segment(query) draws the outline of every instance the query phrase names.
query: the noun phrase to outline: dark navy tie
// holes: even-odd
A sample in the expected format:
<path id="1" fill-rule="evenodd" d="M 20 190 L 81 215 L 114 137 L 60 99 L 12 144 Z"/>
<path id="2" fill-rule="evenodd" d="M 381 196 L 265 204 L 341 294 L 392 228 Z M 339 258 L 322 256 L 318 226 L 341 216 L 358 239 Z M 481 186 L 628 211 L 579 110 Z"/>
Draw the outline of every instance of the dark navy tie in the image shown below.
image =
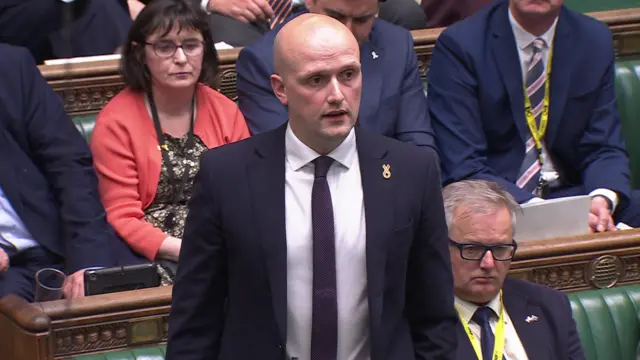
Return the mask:
<path id="1" fill-rule="evenodd" d="M 481 348 L 483 360 L 492 360 L 493 353 L 495 344 L 495 340 L 493 332 L 490 325 L 490 320 L 495 316 L 495 312 L 490 308 L 485 306 L 477 309 L 473 316 L 471 320 L 477 323 L 481 328 Z M 503 354 L 503 360 L 505 359 Z"/>
<path id="2" fill-rule="evenodd" d="M 311 360 L 337 360 L 337 341 L 338 337 L 337 324 L 337 301 L 336 278 L 335 245 L 334 220 L 331 195 L 326 176 L 334 160 L 327 156 L 320 156 L 313 161 L 315 165 L 315 175 L 312 193 L 313 270 L 312 328 L 311 337 Z"/>

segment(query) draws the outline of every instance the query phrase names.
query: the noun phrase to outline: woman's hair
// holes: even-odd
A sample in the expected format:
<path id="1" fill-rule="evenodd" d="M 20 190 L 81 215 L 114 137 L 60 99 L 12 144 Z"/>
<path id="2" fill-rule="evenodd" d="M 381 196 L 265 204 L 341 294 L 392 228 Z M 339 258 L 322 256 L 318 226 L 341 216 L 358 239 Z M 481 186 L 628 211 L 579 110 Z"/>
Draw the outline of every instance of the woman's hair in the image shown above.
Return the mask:
<path id="1" fill-rule="evenodd" d="M 154 33 L 161 31 L 161 36 L 165 36 L 175 28 L 179 31 L 186 29 L 192 29 L 200 32 L 203 38 L 204 47 L 201 72 L 198 81 L 210 85 L 215 85 L 218 69 L 218 58 L 209 26 L 206 13 L 201 9 L 195 6 L 190 2 L 183 0 L 154 0 L 144 7 L 131 26 L 123 51 L 120 63 L 120 70 L 125 84 L 133 90 L 146 92 L 150 89 L 151 81 L 149 72 L 145 64 L 145 53 L 144 48 L 148 37 Z"/>

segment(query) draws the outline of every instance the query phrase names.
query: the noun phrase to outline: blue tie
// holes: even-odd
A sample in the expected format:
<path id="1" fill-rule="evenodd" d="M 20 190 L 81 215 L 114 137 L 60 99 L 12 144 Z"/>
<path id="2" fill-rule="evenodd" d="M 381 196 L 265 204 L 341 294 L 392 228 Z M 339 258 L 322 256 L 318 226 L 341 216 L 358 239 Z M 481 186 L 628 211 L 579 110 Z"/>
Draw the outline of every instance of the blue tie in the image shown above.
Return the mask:
<path id="1" fill-rule="evenodd" d="M 495 314 L 491 308 L 485 306 L 477 309 L 473 316 L 471 320 L 478 324 L 481 328 L 481 332 L 480 339 L 482 355 L 484 360 L 492 360 L 493 353 L 495 340 L 493 332 L 490 325 L 490 320 Z"/>
<path id="2" fill-rule="evenodd" d="M 337 299 L 336 276 L 334 217 L 330 190 L 327 181 L 327 174 L 334 160 L 327 156 L 320 156 L 313 161 L 315 165 L 315 176 L 312 191 L 312 221 L 313 243 L 313 284 L 312 315 L 311 360 L 337 360 L 337 341 L 338 337 L 337 322 Z"/>

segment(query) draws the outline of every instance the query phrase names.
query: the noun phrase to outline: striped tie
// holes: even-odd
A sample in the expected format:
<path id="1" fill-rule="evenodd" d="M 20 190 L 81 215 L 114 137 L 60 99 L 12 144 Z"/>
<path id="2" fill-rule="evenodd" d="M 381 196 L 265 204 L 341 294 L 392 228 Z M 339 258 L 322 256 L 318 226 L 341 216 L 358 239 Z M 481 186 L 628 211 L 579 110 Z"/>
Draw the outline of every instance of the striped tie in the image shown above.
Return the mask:
<path id="1" fill-rule="evenodd" d="M 288 17 L 292 10 L 292 0 L 268 0 L 271 6 L 274 14 L 272 18 L 270 19 L 269 23 L 271 30 L 276 26 L 284 21 Z"/>
<path id="2" fill-rule="evenodd" d="M 545 43 L 543 39 L 537 38 L 533 43 L 533 56 L 527 71 L 526 78 L 526 91 L 529 98 L 537 126 L 539 126 L 542 113 L 546 79 L 544 63 L 542 57 L 542 53 Z M 526 142 L 526 151 L 524 159 L 520 169 L 518 180 L 516 184 L 517 186 L 533 193 L 538 183 L 540 176 L 541 165 L 538 152 L 536 148 L 534 139 L 531 135 Z"/>

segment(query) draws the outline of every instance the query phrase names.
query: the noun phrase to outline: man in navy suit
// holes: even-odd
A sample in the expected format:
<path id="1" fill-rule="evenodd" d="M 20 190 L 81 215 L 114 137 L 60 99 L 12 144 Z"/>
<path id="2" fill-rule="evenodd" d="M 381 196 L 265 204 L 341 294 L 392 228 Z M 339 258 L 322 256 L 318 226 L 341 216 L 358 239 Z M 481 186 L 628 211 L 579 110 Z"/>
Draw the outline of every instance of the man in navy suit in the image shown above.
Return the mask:
<path id="1" fill-rule="evenodd" d="M 88 146 L 65 112 L 61 101 L 44 79 L 26 49 L 0 44 L 0 136 L 0 297 L 12 293 L 31 301 L 34 297 L 35 284 L 34 275 L 40 268 L 53 267 L 72 274 L 67 280 L 64 291 L 67 297 L 84 296 L 83 269 L 116 265 L 116 246 L 124 246 L 107 223 L 105 212 L 100 202 L 97 190 L 97 182 Z"/>
<path id="2" fill-rule="evenodd" d="M 515 360 L 528 359 L 563 360 L 585 360 L 567 297 L 559 291 L 529 282 L 506 277 L 517 246 L 513 238 L 516 212 L 519 207 L 512 196 L 497 183 L 484 180 L 465 180 L 447 185 L 443 191 L 444 204 L 450 240 L 450 253 L 454 280 L 455 304 L 460 320 L 457 332 L 458 346 L 456 358 L 461 360 L 478 359 L 494 359 Z"/>
<path id="3" fill-rule="evenodd" d="M 349 30 L 336 20 L 320 15 L 304 14 L 285 25 L 275 40 L 275 71 L 270 80 L 277 98 L 289 107 L 289 122 L 274 130 L 205 153 L 189 205 L 189 213 L 172 302 L 167 353 L 168 360 L 218 359 L 223 360 L 332 360 L 341 359 L 366 360 L 453 359 L 456 344 L 451 271 L 447 249 L 447 238 L 436 153 L 431 149 L 408 145 L 354 126 L 357 119 L 362 82 L 358 45 Z"/>
<path id="4" fill-rule="evenodd" d="M 593 196 L 589 224 L 592 231 L 615 230 L 613 218 L 634 227 L 640 226 L 638 193 L 630 190 L 628 158 L 622 137 L 614 87 L 614 53 L 611 33 L 605 25 L 592 18 L 572 11 L 563 6 L 563 0 L 499 0 L 470 17 L 447 28 L 439 37 L 434 50 L 428 74 L 428 106 L 441 153 L 444 184 L 465 179 L 483 179 L 499 182 L 521 203 L 543 199 L 585 194 Z"/>
<path id="5" fill-rule="evenodd" d="M 418 70 L 416 54 L 413 49 L 413 41 L 410 32 L 375 17 L 379 7 L 378 0 L 307 0 L 306 5 L 309 12 L 327 15 L 336 18 L 350 29 L 360 44 L 360 60 L 362 65 L 363 81 L 359 125 L 374 132 L 421 146 L 430 146 L 435 148 L 432 129 L 429 121 L 423 87 Z M 269 78 L 274 72 L 273 55 L 273 42 L 280 28 L 276 28 L 262 38 L 241 51 L 236 63 L 237 75 L 236 84 L 240 109 L 245 117 L 252 135 L 279 127 L 287 121 L 287 107 L 279 102 L 270 85 Z"/>

